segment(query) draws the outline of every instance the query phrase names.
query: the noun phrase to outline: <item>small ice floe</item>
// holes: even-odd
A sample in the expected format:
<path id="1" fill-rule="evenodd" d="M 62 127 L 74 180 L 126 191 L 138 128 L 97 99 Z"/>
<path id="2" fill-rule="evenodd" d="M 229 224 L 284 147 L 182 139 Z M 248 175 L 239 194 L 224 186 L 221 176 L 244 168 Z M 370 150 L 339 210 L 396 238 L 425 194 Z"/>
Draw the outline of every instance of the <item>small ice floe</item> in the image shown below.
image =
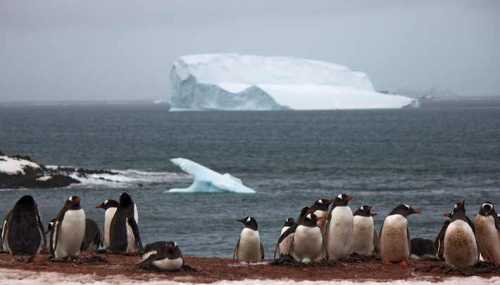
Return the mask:
<path id="1" fill-rule="evenodd" d="M 244 193 L 246 194 L 255 192 L 256 191 L 244 185 L 240 179 L 229 174 L 230 173 L 221 174 L 202 165 L 188 159 L 182 158 L 175 158 L 170 161 L 179 167 L 184 171 L 194 177 L 193 183 L 188 188 L 178 188 L 170 189 L 169 192 L 185 193 L 202 192 L 225 192 Z"/>

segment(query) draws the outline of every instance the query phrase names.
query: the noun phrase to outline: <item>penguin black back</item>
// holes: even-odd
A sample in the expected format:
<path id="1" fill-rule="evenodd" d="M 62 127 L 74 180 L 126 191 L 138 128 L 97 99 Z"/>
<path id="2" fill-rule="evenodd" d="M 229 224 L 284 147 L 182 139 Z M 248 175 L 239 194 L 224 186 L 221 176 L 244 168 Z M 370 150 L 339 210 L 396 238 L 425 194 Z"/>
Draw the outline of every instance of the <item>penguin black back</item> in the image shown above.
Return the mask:
<path id="1" fill-rule="evenodd" d="M 142 252 L 142 243 L 140 238 L 139 229 L 137 223 L 135 219 L 134 214 L 135 209 L 133 200 L 128 193 L 125 192 L 121 194 L 119 201 L 119 206 L 111 222 L 110 231 L 110 244 L 109 249 L 111 252 L 122 253 L 127 251 L 128 245 L 127 226 L 130 226 L 134 237 L 135 242 L 135 246 Z"/>
<path id="2" fill-rule="evenodd" d="M 43 226 L 41 222 L 37 206 L 32 196 L 26 195 L 19 199 L 10 213 L 6 225 L 7 229 L 5 229 L 7 237 L 8 246 L 12 255 L 34 255 L 46 241 L 45 238 Z"/>
<path id="3" fill-rule="evenodd" d="M 399 204 L 398 206 L 391 211 L 389 215 L 393 215 L 398 214 L 403 216 L 406 217 L 413 214 L 420 213 L 420 209 L 417 209 L 410 206 L 406 204 Z"/>

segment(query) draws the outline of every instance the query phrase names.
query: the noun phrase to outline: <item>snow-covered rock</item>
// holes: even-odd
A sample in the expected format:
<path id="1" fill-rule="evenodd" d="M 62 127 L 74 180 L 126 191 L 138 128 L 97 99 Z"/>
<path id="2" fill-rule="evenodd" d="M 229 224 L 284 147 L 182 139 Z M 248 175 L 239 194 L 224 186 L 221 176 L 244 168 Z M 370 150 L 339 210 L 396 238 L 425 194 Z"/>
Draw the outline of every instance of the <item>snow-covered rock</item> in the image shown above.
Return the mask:
<path id="1" fill-rule="evenodd" d="M 228 173 L 221 174 L 195 162 L 184 158 L 171 159 L 171 162 L 180 167 L 184 171 L 194 177 L 194 181 L 189 187 L 180 189 L 178 188 L 170 189 L 169 192 L 191 193 L 192 192 L 224 192 L 247 193 L 254 193 L 256 191 L 244 185 L 240 179 L 233 176 Z"/>
<path id="2" fill-rule="evenodd" d="M 320 61 L 288 57 L 269 57 L 250 55 L 228 54 L 203 54 L 182 56 L 174 62 L 170 75 L 172 89 L 171 104 L 172 110 L 271 110 L 290 109 L 299 110 L 402 108 L 412 103 L 413 99 L 399 95 L 379 93 L 375 90 L 371 81 L 365 73 L 352 71 L 347 67 L 341 65 Z"/>

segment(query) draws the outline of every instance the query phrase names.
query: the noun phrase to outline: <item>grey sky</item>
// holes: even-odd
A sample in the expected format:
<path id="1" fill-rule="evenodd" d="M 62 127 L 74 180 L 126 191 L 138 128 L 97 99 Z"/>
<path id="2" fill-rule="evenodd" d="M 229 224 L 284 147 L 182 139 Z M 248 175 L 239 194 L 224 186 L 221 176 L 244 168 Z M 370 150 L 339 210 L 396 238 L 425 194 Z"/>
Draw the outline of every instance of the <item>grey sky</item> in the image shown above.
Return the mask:
<path id="1" fill-rule="evenodd" d="M 350 1 L 309 1 L 271 0 L 178 1 L 70 0 L 52 1 L 0 0 L 0 100 L 26 100 L 139 99 L 162 98 L 167 96 L 170 65 L 177 56 L 191 53 L 234 52 L 264 55 L 287 55 L 335 62 L 369 74 L 377 89 L 404 89 L 423 90 L 431 88 L 448 89 L 461 94 L 500 94 L 500 1 Z"/>

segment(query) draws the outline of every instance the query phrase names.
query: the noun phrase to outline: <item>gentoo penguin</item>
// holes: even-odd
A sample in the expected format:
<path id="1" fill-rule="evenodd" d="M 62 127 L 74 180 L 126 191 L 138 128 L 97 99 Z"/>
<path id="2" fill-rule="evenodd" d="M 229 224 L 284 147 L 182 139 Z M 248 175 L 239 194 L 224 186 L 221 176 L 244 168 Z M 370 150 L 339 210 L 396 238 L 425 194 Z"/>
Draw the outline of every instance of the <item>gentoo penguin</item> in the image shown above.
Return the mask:
<path id="1" fill-rule="evenodd" d="M 293 239 L 293 234 L 288 235 L 282 239 L 281 238 L 285 232 L 292 227 L 294 227 L 296 224 L 294 219 L 290 217 L 290 218 L 286 219 L 284 224 L 283 225 L 280 233 L 280 237 L 277 244 L 274 254 L 274 258 L 276 259 L 276 256 L 278 252 L 279 256 L 286 255 L 290 255 L 290 250 L 292 245 Z"/>
<path id="2" fill-rule="evenodd" d="M 42 223 L 39 214 L 37 206 L 32 196 L 27 195 L 20 198 L 16 203 L 13 209 L 9 212 L 4 221 L 3 225 L 1 238 L 4 249 L 14 256 L 29 256 L 28 262 L 46 245 L 46 240 Z"/>
<path id="3" fill-rule="evenodd" d="M 162 241 L 146 245 L 139 267 L 143 269 L 153 269 L 163 271 L 177 271 L 181 269 L 184 264 L 184 260 L 181 251 L 175 242 L 171 241 L 166 242 Z"/>
<path id="4" fill-rule="evenodd" d="M 352 252 L 364 256 L 373 256 L 376 252 L 378 241 L 378 237 L 377 233 L 375 229 L 373 216 L 377 215 L 372 211 L 372 207 L 367 205 L 363 205 L 357 209 L 354 213 L 353 221 L 352 248 Z"/>
<path id="5" fill-rule="evenodd" d="M 445 263 L 453 267 L 462 268 L 473 266 L 478 262 L 479 256 L 476 239 L 475 238 L 473 225 L 466 215 L 465 205 L 465 201 L 455 204 L 453 213 L 450 219 L 450 222 L 446 230 L 444 238 L 444 250 L 443 252 Z"/>
<path id="6" fill-rule="evenodd" d="M 352 199 L 352 197 L 346 194 L 339 194 L 334 200 L 331 206 L 328 222 L 326 226 L 326 234 L 325 232 L 326 242 L 327 256 L 329 260 L 336 260 L 347 257 L 352 253 L 352 243 L 353 221 L 353 216 L 352 211 L 348 205 L 348 204 Z"/>
<path id="7" fill-rule="evenodd" d="M 84 211 L 80 205 L 80 198 L 77 196 L 70 196 L 66 201 L 64 206 L 60 211 L 54 222 L 54 226 L 51 240 L 50 255 L 56 260 L 63 260 L 67 258 L 77 258 L 80 253 L 80 249 L 84 238 L 86 225 L 86 216 Z"/>
<path id="8" fill-rule="evenodd" d="M 102 238 L 101 233 L 97 224 L 94 220 L 86 218 L 86 222 L 85 233 L 84 239 L 81 246 L 81 251 L 97 251 L 102 245 Z"/>
<path id="9" fill-rule="evenodd" d="M 105 210 L 104 224 L 103 233 L 103 242 L 104 248 L 108 248 L 110 244 L 110 228 L 111 222 L 119 206 L 118 202 L 114 200 L 108 199 L 103 202 L 99 205 L 96 206 L 96 208 L 100 208 Z"/>
<path id="10" fill-rule="evenodd" d="M 112 220 L 110 227 L 110 243 L 108 250 L 113 253 L 128 253 L 126 254 L 136 253 L 142 250 L 142 243 L 139 232 L 138 224 L 136 219 L 137 217 L 137 212 L 135 204 L 129 194 L 124 192 L 120 197 L 119 206 Z"/>
<path id="11" fill-rule="evenodd" d="M 380 252 L 383 263 L 387 264 L 397 262 L 407 263 L 410 255 L 410 236 L 407 217 L 412 214 L 420 213 L 420 209 L 417 209 L 405 204 L 400 204 L 390 212 L 390 214 L 385 218 L 380 235 Z"/>
<path id="12" fill-rule="evenodd" d="M 248 216 L 242 219 L 236 220 L 244 224 L 244 227 L 241 232 L 240 237 L 237 243 L 234 251 L 233 258 L 239 261 L 248 262 L 256 262 L 264 260 L 264 248 L 259 236 L 257 221 L 252 216 Z"/>
<path id="13" fill-rule="evenodd" d="M 304 263 L 308 263 L 316 261 L 321 258 L 324 249 L 323 240 L 323 235 L 320 228 L 317 224 L 317 216 L 313 213 L 308 213 L 299 223 L 296 228 L 294 233 L 293 242 L 292 255 L 296 261 Z"/>
<path id="14" fill-rule="evenodd" d="M 323 199 L 316 200 L 312 206 L 310 207 L 310 211 L 316 215 L 317 219 L 318 226 L 324 231 L 327 220 L 330 205 L 332 202 L 331 200 L 323 198 Z"/>
<path id="15" fill-rule="evenodd" d="M 478 215 L 474 218 L 475 234 L 480 252 L 485 261 L 486 261 L 500 265 L 500 221 L 498 218 L 493 202 L 489 201 L 482 203 Z"/>

